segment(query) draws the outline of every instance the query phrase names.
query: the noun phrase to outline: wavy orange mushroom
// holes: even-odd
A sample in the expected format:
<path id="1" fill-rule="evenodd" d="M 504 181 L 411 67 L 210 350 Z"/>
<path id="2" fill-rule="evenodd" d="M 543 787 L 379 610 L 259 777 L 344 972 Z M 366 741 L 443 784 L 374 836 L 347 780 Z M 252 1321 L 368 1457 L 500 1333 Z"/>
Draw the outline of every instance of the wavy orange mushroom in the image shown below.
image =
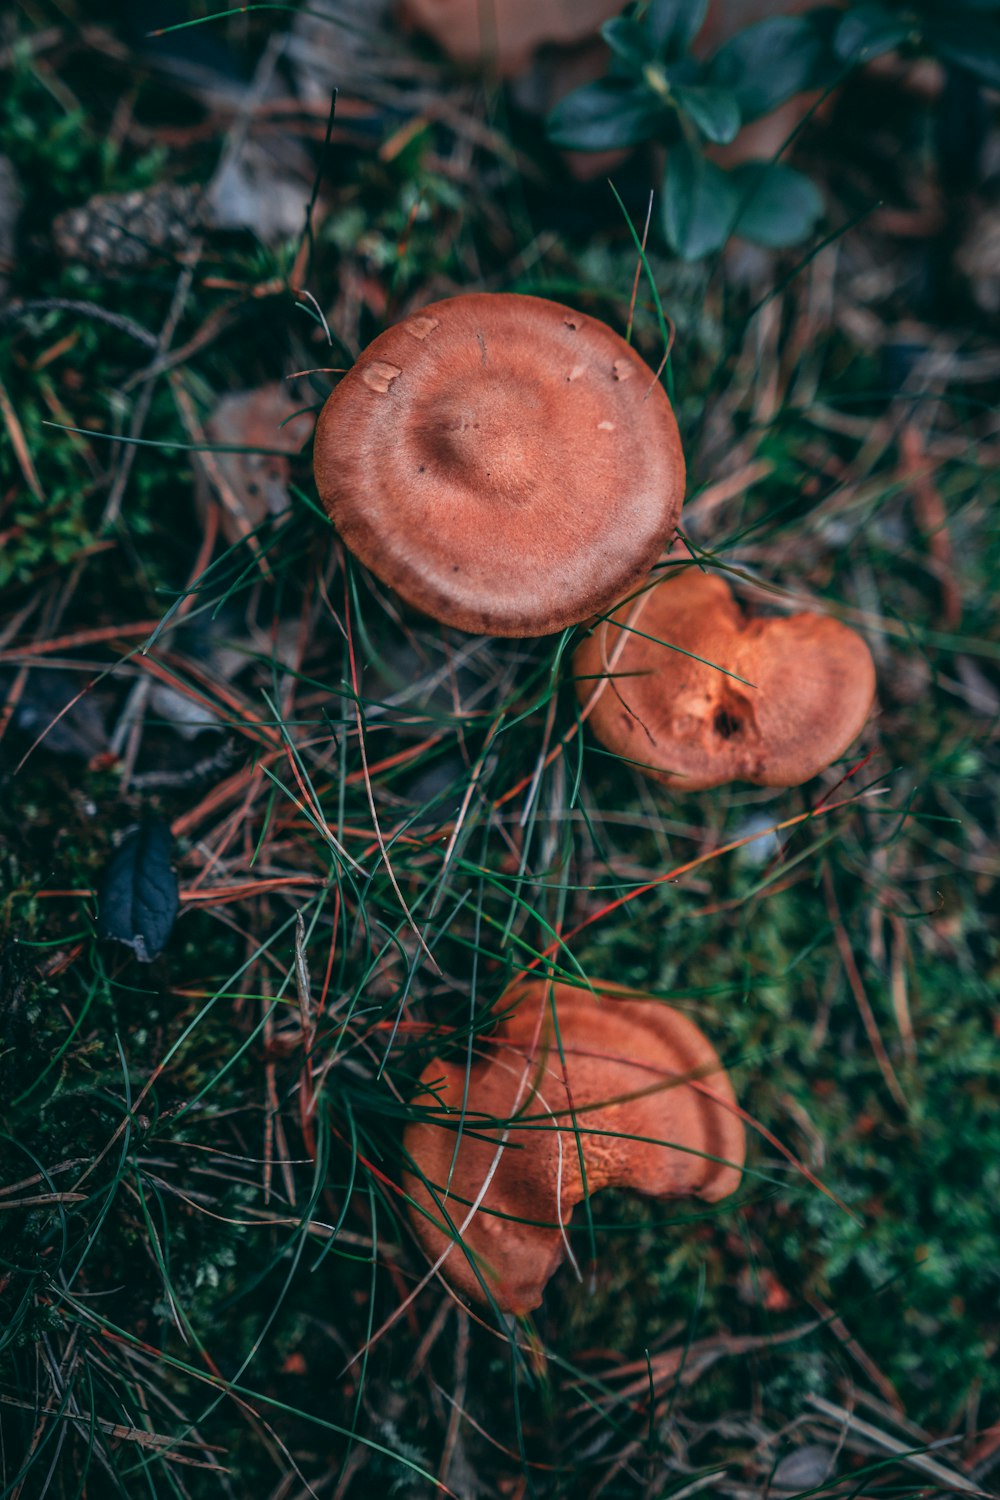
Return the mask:
<path id="1" fill-rule="evenodd" d="M 413 1165 L 403 1176 L 414 1230 L 429 1258 L 455 1288 L 478 1303 L 493 1301 L 500 1310 L 520 1314 L 540 1306 L 547 1280 L 570 1252 L 566 1227 L 577 1203 L 606 1187 L 629 1188 L 656 1199 L 696 1196 L 713 1203 L 733 1192 L 740 1183 L 746 1142 L 732 1087 L 714 1048 L 692 1020 L 657 1000 L 605 984 L 594 991 L 526 979 L 515 984 L 498 1002 L 500 1023 L 466 1077 L 465 1061 L 433 1061 L 425 1068 L 413 1104 L 427 1111 L 403 1133 L 404 1154 Z"/>
<path id="2" fill-rule="evenodd" d="M 811 779 L 844 753 L 861 732 L 875 697 L 875 673 L 871 655 L 862 637 L 838 621 L 812 612 L 747 620 L 724 579 L 690 565 L 673 573 L 602 622 L 575 652 L 573 665 L 579 699 L 589 706 L 589 724 L 596 738 L 607 748 L 630 761 L 651 778 L 677 789 L 703 790 L 741 779 L 765 787 L 791 787 Z"/>
<path id="3" fill-rule="evenodd" d="M 684 491 L 684 464 L 673 408 L 653 372 L 619 335 L 599 321 L 549 300 L 514 294 L 470 294 L 433 303 L 378 336 L 328 398 L 317 423 L 313 463 L 320 497 L 344 543 L 379 578 L 424 614 L 471 633 L 518 637 L 550 634 L 605 610 L 642 579 L 675 531 Z"/>

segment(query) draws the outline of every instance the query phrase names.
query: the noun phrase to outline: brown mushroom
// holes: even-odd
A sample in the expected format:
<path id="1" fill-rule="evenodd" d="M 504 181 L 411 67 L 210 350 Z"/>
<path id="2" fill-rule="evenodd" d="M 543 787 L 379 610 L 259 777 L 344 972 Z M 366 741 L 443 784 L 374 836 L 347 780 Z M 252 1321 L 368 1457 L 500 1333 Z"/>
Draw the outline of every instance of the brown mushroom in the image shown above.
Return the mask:
<path id="1" fill-rule="evenodd" d="M 658 781 L 681 790 L 704 790 L 738 779 L 770 787 L 791 787 L 812 778 L 841 755 L 861 732 L 875 696 L 875 672 L 868 646 L 858 634 L 836 620 L 813 613 L 747 620 L 724 579 L 688 564 L 621 608 L 580 645 L 573 659 L 578 695 L 589 708 L 590 727 L 601 743 Z"/>
<path id="2" fill-rule="evenodd" d="M 528 66 L 534 52 L 544 44 L 572 44 L 596 35 L 602 23 L 617 15 L 622 8 L 622 0 L 401 0 L 400 13 L 404 22 L 429 33 L 454 60 L 467 66 L 489 63 L 501 77 L 513 77 Z"/>
<path id="3" fill-rule="evenodd" d="M 530 979 L 517 982 L 499 1001 L 500 1024 L 467 1076 L 464 1060 L 428 1064 L 413 1105 L 427 1109 L 426 1117 L 407 1126 L 402 1145 L 414 1168 L 403 1173 L 413 1224 L 423 1248 L 452 1284 L 475 1301 L 494 1301 L 501 1310 L 522 1313 L 539 1306 L 547 1280 L 570 1251 L 566 1228 L 575 1205 L 604 1187 L 631 1188 L 655 1199 L 696 1195 L 712 1203 L 737 1189 L 745 1153 L 744 1132 L 731 1085 L 713 1047 L 691 1019 L 657 1000 L 604 984 L 596 992 Z"/>
<path id="4" fill-rule="evenodd" d="M 377 337 L 329 397 L 317 423 L 314 462 L 320 496 L 344 542 L 368 568 L 412 605 L 446 624 L 474 633 L 525 637 L 553 632 L 604 611 L 642 578 L 673 534 L 683 497 L 684 466 L 674 414 L 661 384 L 635 351 L 605 324 L 548 300 L 513 294 L 474 294 L 438 301 Z"/>

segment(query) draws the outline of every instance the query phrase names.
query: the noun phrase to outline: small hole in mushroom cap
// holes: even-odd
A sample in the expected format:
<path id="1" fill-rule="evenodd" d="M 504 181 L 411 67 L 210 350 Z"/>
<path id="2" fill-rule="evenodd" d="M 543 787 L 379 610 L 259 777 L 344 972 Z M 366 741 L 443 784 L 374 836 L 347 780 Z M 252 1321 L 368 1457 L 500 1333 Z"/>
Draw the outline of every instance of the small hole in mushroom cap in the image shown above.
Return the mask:
<path id="1" fill-rule="evenodd" d="M 578 330 L 580 326 L 580 320 L 571 317 L 567 317 L 563 320 L 566 327 L 574 331 Z"/>
<path id="2" fill-rule="evenodd" d="M 623 382 L 632 378 L 634 371 L 632 365 L 624 360 L 616 360 L 613 365 L 612 369 L 613 377 L 616 381 Z"/>
<path id="3" fill-rule="evenodd" d="M 714 716 L 713 725 L 716 734 L 727 740 L 740 734 L 742 730 L 742 721 L 735 715 L 723 708 L 719 708 Z"/>

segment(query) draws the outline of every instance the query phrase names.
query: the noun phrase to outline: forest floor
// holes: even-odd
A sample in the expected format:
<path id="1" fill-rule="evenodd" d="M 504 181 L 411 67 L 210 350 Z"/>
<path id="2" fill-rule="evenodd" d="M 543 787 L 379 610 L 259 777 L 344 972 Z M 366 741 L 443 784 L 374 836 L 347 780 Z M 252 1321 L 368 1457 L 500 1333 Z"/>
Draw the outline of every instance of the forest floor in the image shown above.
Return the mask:
<path id="1" fill-rule="evenodd" d="M 1000 323 L 966 247 L 993 208 L 986 187 L 948 191 L 935 164 L 934 102 L 888 78 L 859 78 L 796 145 L 823 188 L 829 218 L 816 244 L 774 255 L 739 245 L 695 266 L 670 259 L 653 227 L 643 265 L 636 252 L 654 177 L 641 151 L 612 174 L 579 184 L 502 91 L 458 77 L 426 44 L 277 9 L 144 40 L 162 9 L 36 0 L 0 39 L 0 207 L 10 264 L 0 323 L 0 1494 L 12 1497 L 453 1495 L 495 1497 L 1000 1494 L 1000 844 L 1000 627 L 995 604 L 1000 565 Z M 408 610 L 346 554 L 319 506 L 308 457 L 312 415 L 372 336 L 429 300 L 478 289 L 544 294 L 627 330 L 653 370 L 664 360 L 657 295 L 676 330 L 667 369 L 689 466 L 683 533 L 751 609 L 820 608 L 864 633 L 878 669 L 877 707 L 852 752 L 805 787 L 674 794 L 602 750 L 580 722 L 570 663 L 576 634 L 523 641 L 464 637 Z M 427 1268 L 400 1191 L 401 1140 L 418 1074 L 435 1055 L 464 1055 L 507 983 L 529 964 L 657 995 L 694 1017 L 721 1054 L 752 1125 L 742 1188 L 715 1206 L 604 1192 L 573 1219 L 573 1251 L 530 1317 L 467 1310 Z M 99 936 L 97 897 L 124 832 L 138 823 L 153 886 L 179 881 L 179 915 L 153 962 Z M 99 195 L 129 192 L 132 228 L 109 241 Z"/>

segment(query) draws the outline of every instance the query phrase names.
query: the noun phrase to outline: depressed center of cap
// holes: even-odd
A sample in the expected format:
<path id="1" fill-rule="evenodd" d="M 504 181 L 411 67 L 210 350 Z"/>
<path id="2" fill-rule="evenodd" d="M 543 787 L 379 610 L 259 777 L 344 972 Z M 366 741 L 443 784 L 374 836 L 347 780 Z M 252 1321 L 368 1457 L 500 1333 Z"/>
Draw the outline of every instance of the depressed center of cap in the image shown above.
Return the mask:
<path id="1" fill-rule="evenodd" d="M 343 540 L 368 568 L 412 605 L 437 619 L 472 633 L 520 636 L 547 634 L 602 612 L 643 576 L 673 536 L 683 494 L 684 467 L 676 425 L 667 395 L 643 360 L 607 325 L 544 299 L 508 294 L 474 294 L 434 304 L 378 337 L 331 395 L 318 421 L 314 458 L 319 494 Z"/>
<path id="2" fill-rule="evenodd" d="M 530 499 L 537 487 L 539 475 L 538 451 L 544 446 L 549 403 L 538 385 L 528 387 L 503 372 L 481 376 L 473 392 L 458 383 L 419 407 L 415 423 L 415 448 L 423 463 L 423 472 L 431 472 L 510 504 Z"/>

